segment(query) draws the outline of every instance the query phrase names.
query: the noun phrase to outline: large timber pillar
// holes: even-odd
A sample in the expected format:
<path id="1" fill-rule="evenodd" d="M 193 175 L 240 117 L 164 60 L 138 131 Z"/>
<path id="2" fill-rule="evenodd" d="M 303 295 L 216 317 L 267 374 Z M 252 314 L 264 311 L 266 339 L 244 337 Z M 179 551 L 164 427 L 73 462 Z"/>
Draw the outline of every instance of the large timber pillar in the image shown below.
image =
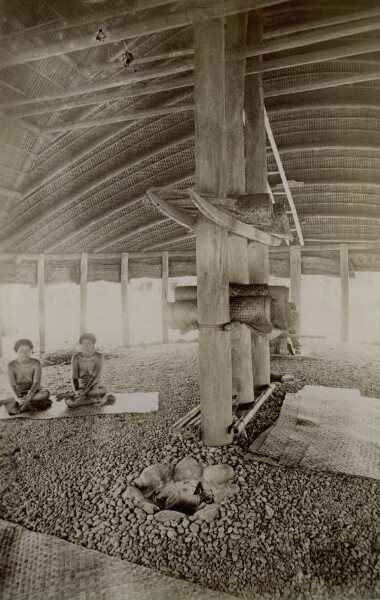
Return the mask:
<path id="1" fill-rule="evenodd" d="M 38 258 L 37 269 L 37 282 L 38 304 L 38 313 L 39 335 L 39 351 L 42 356 L 46 351 L 46 326 L 45 303 L 45 257 L 42 253 Z"/>
<path id="2" fill-rule="evenodd" d="M 80 271 L 80 333 L 82 334 L 86 332 L 87 328 L 87 295 L 88 273 L 88 254 L 83 252 L 81 256 Z"/>
<path id="3" fill-rule="evenodd" d="M 246 37 L 247 17 L 246 12 L 228 18 L 226 22 L 226 102 L 227 166 L 227 174 L 226 189 L 229 196 L 245 194 L 245 153 L 243 116 L 244 98 L 245 59 L 237 57 L 237 52 L 241 51 L 245 44 Z M 232 391 L 241 405 L 253 400 L 253 377 L 251 355 L 251 333 L 245 325 L 241 324 L 238 328 L 232 331 L 231 336 L 232 358 Z M 249 284 L 247 239 L 233 234 L 228 234 L 228 273 L 230 283 Z"/>
<path id="4" fill-rule="evenodd" d="M 232 389 L 231 344 L 230 333 L 224 331 L 223 325 L 229 322 L 229 288 L 227 250 L 228 246 L 227 231 L 203 217 L 199 217 L 196 230 L 197 296 L 199 331 L 199 359 L 202 435 L 204 443 L 209 446 L 224 445 L 232 443 L 232 434 L 229 430 L 232 420 Z M 225 68 L 225 34 L 224 21 L 220 19 L 194 22 L 195 80 L 194 84 L 195 100 L 195 146 L 196 186 L 199 192 L 208 192 L 222 197 L 226 195 L 226 119 Z"/>
<path id="5" fill-rule="evenodd" d="M 121 295 L 122 329 L 122 334 L 123 346 L 128 347 L 130 342 L 129 319 L 129 306 L 128 295 L 129 273 L 129 257 L 128 253 L 122 253 L 121 262 Z"/>
<path id="6" fill-rule="evenodd" d="M 301 326 L 301 321 L 300 317 L 301 313 L 301 246 L 290 246 L 290 302 L 294 303 L 297 314 L 295 325 L 295 331 L 298 336 L 300 334 Z"/>
<path id="7" fill-rule="evenodd" d="M 341 341 L 348 341 L 349 337 L 349 263 L 348 244 L 340 244 L 340 264 L 341 286 Z"/>
<path id="8" fill-rule="evenodd" d="M 262 78 L 260 74 L 250 75 L 245 78 L 245 135 L 246 157 L 246 193 L 267 193 L 267 171 L 266 140 Z M 252 360 L 254 384 L 258 388 L 270 384 L 270 358 L 269 341 L 267 337 L 262 337 L 252 334 Z M 248 247 L 249 282 L 267 284 L 269 280 L 269 247 L 257 242 L 249 242 Z M 263 28 L 263 20 L 262 11 L 258 10 L 249 13 L 247 32 L 247 45 L 255 44 L 262 42 Z M 250 63 L 262 61 L 262 56 L 250 58 Z"/>

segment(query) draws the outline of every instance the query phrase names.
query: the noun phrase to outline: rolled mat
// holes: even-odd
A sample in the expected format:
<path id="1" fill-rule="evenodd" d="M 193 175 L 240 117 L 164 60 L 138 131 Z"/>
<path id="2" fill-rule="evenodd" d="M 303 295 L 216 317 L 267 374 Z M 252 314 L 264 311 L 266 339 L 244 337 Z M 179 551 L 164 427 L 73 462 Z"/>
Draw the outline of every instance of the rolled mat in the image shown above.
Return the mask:
<path id="1" fill-rule="evenodd" d="M 231 322 L 237 321 L 245 324 L 259 335 L 264 336 L 272 330 L 272 326 L 266 317 L 267 309 L 268 305 L 271 301 L 270 297 L 261 296 L 257 297 L 234 297 L 230 298 L 230 318 Z M 196 329 L 198 325 L 197 304 L 197 300 L 185 300 L 172 303 L 168 303 L 167 308 L 169 326 L 173 329 L 187 330 Z"/>

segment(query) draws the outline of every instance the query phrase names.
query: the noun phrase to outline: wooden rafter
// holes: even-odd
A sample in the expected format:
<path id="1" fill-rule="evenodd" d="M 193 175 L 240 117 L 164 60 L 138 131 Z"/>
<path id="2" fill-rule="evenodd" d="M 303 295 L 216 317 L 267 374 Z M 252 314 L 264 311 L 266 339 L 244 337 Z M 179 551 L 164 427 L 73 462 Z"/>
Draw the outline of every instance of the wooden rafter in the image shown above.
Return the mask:
<path id="1" fill-rule="evenodd" d="M 93 23 L 103 23 L 104 21 L 129 14 L 133 14 L 139 11 L 175 3 L 178 0 L 136 0 L 129 2 L 125 8 L 105 11 L 93 11 L 81 16 L 70 19 L 63 17 L 57 19 L 50 23 L 45 24 L 43 23 L 9 34 L 0 37 L 0 41 L 28 35 L 36 35 L 34 34 L 45 35 L 48 33 L 58 32 L 67 29 L 81 27 Z"/>
<path id="2" fill-rule="evenodd" d="M 272 149 L 284 188 L 289 205 L 291 210 L 297 233 L 300 245 L 303 246 L 304 244 L 303 236 L 297 212 L 293 199 L 292 195 L 285 172 L 283 166 L 281 158 L 275 141 L 270 123 L 266 110 L 264 114 L 265 126 L 266 132 Z"/>
<path id="3" fill-rule="evenodd" d="M 121 174 L 133 166 L 137 166 L 141 162 L 158 153 L 173 148 L 178 145 L 185 142 L 194 136 L 191 134 L 186 134 L 181 136 L 174 141 L 172 140 L 160 147 L 149 151 L 138 157 L 135 160 L 109 171 L 101 177 L 94 181 L 92 181 L 78 192 L 68 198 L 65 198 L 63 202 L 52 206 L 44 212 L 44 219 L 52 217 L 57 211 L 74 202 L 84 195 L 100 185 L 105 183 L 116 176 Z M 7 247 L 20 237 L 22 234 L 27 232 L 30 227 L 40 222 L 40 216 L 38 215 L 32 219 L 9 236 L 0 242 L 0 248 Z"/>
<path id="4" fill-rule="evenodd" d="M 183 234 L 175 236 L 166 240 L 162 240 L 153 244 L 151 244 L 145 248 L 142 249 L 142 252 L 148 252 L 154 249 L 164 247 L 177 243 L 185 241 L 191 241 L 195 239 L 195 233 L 191 234 L 192 233 L 188 233 L 184 235 Z"/>
<path id="5" fill-rule="evenodd" d="M 113 238 L 102 243 L 93 250 L 96 252 L 102 252 L 107 248 L 116 244 L 122 242 L 129 240 L 138 234 L 148 230 L 152 227 L 168 222 L 168 218 L 160 218 L 135 228 Z"/>
<path id="6" fill-rule="evenodd" d="M 142 20 L 137 20 L 126 25 L 110 28 L 107 32 L 107 36 L 102 45 L 110 44 L 120 41 L 160 32 L 193 24 L 195 19 L 204 20 L 219 18 L 238 13 L 282 3 L 286 0 L 226 0 L 222 1 L 210 0 L 198 11 L 185 10 L 168 13 L 158 17 L 153 17 Z M 51 43 L 42 48 L 31 49 L 0 61 L 0 68 L 9 67 L 64 54 L 99 46 L 99 42 L 95 39 L 95 35 L 87 34 L 76 38 Z"/>
<path id="7" fill-rule="evenodd" d="M 247 47 L 242 53 L 245 57 L 262 55 L 300 47 L 337 39 L 372 31 L 379 29 L 379 23 L 378 19 L 371 18 L 351 23 L 346 23 L 296 34 L 272 39 Z"/>
<path id="8" fill-rule="evenodd" d="M 154 206 L 163 214 L 180 225 L 192 231 L 193 231 L 195 226 L 196 220 L 190 215 L 181 209 L 176 207 L 160 197 L 160 196 L 156 194 L 154 188 L 150 188 L 146 193 L 147 196 Z"/>
<path id="9" fill-rule="evenodd" d="M 132 121 L 143 120 L 150 117 L 172 114 L 177 114 L 194 110 L 194 105 L 192 103 L 175 106 L 169 106 L 165 107 L 144 109 L 133 111 L 128 111 L 121 115 L 114 115 L 110 117 L 98 119 L 96 118 L 89 121 L 76 120 L 62 124 L 53 125 L 40 128 L 42 133 L 59 132 L 88 128 L 96 126 L 102 126 L 115 123 L 122 123 L 128 121 Z"/>

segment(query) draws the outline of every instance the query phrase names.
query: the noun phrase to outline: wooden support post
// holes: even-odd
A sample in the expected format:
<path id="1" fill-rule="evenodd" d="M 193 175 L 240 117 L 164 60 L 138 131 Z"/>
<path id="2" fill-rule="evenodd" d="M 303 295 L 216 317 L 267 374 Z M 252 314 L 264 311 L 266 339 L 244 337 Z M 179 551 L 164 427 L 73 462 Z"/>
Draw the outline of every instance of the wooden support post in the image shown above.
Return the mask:
<path id="1" fill-rule="evenodd" d="M 122 253 L 121 260 L 121 302 L 122 324 L 122 332 L 123 346 L 128 347 L 130 342 L 129 325 L 128 288 L 129 274 L 128 270 L 129 266 L 129 258 L 128 253 Z"/>
<path id="2" fill-rule="evenodd" d="M 229 322 L 229 289 L 227 255 L 227 231 L 216 225 L 204 217 L 200 217 L 196 227 L 197 295 L 199 330 L 199 356 L 202 433 L 203 442 L 209 446 L 225 445 L 232 442 L 233 437 L 229 429 L 232 423 L 232 392 L 231 341 L 230 334 L 223 329 L 223 324 Z M 195 148 L 196 184 L 199 192 L 210 192 L 218 195 L 225 194 L 226 158 L 225 114 L 225 70 L 224 25 L 222 19 L 211 20 L 206 23 L 195 20 L 194 27 L 195 68 Z"/>
<path id="3" fill-rule="evenodd" d="M 244 99 L 245 60 L 236 56 L 236 52 L 245 46 L 247 19 L 246 13 L 229 17 L 226 23 L 226 109 L 227 159 L 226 189 L 228 194 L 245 194 L 245 154 L 243 113 Z M 253 378 L 251 354 L 251 332 L 244 324 L 239 327 L 231 333 L 232 365 L 232 393 L 237 396 L 240 404 L 252 401 L 253 397 Z M 233 234 L 228 234 L 228 273 L 230 283 L 249 283 L 248 266 L 247 239 Z"/>
<path id="4" fill-rule="evenodd" d="M 341 341 L 348 341 L 349 337 L 349 257 L 347 244 L 340 244 L 340 263 L 341 285 Z"/>
<path id="5" fill-rule="evenodd" d="M 39 351 L 42 356 L 46 352 L 46 330 L 45 307 L 45 277 L 44 273 L 45 267 L 45 257 L 42 253 L 38 258 L 37 269 L 37 281 L 38 303 L 38 312 L 39 334 Z"/>
<path id="6" fill-rule="evenodd" d="M 86 332 L 87 328 L 87 289 L 88 267 L 88 254 L 83 252 L 81 256 L 80 273 L 80 334 Z"/>
<path id="7" fill-rule="evenodd" d="M 300 334 L 300 328 L 301 298 L 301 246 L 290 246 L 290 302 L 294 303 L 296 308 L 297 313 L 297 317 L 295 325 L 295 330 L 296 334 Z"/>
<path id="8" fill-rule="evenodd" d="M 260 74 L 246 76 L 245 87 L 245 129 L 246 151 L 246 193 L 267 193 L 267 167 L 266 144 L 265 117 L 262 78 Z M 270 357 L 269 340 L 251 333 L 253 378 L 255 387 L 270 385 Z M 269 283 L 269 251 L 268 247 L 256 242 L 249 242 L 248 248 L 249 283 Z M 261 43 L 263 35 L 263 16 L 261 10 L 250 12 L 247 31 L 247 45 Z M 247 69 L 251 66 L 262 62 L 262 57 L 258 56 L 247 60 Z"/>
<path id="9" fill-rule="evenodd" d="M 3 342 L 4 332 L 5 328 L 3 324 L 4 320 L 3 298 L 3 286 L 0 285 L 0 360 L 3 355 Z"/>
<path id="10" fill-rule="evenodd" d="M 270 350 L 268 338 L 252 334 L 252 362 L 254 378 L 254 385 L 259 388 L 270 384 Z M 269 247 L 257 242 L 250 242 L 248 246 L 249 278 L 249 283 L 268 284 L 269 280 Z M 270 322 L 270 306 L 266 306 L 266 317 Z"/>
<path id="11" fill-rule="evenodd" d="M 167 313 L 168 292 L 169 288 L 169 256 L 168 251 L 163 251 L 162 254 L 162 342 L 166 344 L 169 340 L 168 318 Z"/>

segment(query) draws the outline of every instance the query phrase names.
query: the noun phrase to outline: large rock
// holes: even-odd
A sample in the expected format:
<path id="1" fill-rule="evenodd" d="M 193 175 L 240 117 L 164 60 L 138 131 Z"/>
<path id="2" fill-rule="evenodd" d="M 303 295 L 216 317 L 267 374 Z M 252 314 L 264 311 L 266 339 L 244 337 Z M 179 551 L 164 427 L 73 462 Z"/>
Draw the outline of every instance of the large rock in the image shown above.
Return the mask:
<path id="1" fill-rule="evenodd" d="M 193 515 L 192 520 L 202 521 L 206 522 L 210 522 L 218 518 L 220 514 L 220 506 L 217 504 L 210 504 L 199 510 Z"/>
<path id="2" fill-rule="evenodd" d="M 236 484 L 226 483 L 214 486 L 213 487 L 213 497 L 216 503 L 221 503 L 225 501 L 232 496 L 238 494 L 240 490 L 239 486 Z"/>
<path id="3" fill-rule="evenodd" d="M 161 463 L 158 463 L 147 467 L 143 470 L 139 477 L 134 481 L 134 485 L 142 492 L 145 497 L 150 497 L 155 492 L 161 489 L 172 479 L 173 473 L 173 466 Z"/>
<path id="4" fill-rule="evenodd" d="M 181 521 L 184 517 L 184 515 L 179 512 L 172 510 L 163 510 L 161 511 L 156 513 L 154 517 L 155 520 L 166 525 L 171 525 L 172 521 L 177 523 Z"/>
<path id="5" fill-rule="evenodd" d="M 226 483 L 233 481 L 235 475 L 234 470 L 230 465 L 223 463 L 217 463 L 219 464 L 212 465 L 205 468 L 203 474 L 203 479 L 207 484 L 214 485 L 218 485 Z"/>
<path id="6" fill-rule="evenodd" d="M 127 486 L 123 493 L 122 494 L 122 499 L 126 501 L 130 500 L 131 501 L 136 504 L 143 502 L 145 502 L 145 499 L 143 495 L 140 490 L 133 486 Z"/>
<path id="7" fill-rule="evenodd" d="M 194 480 L 198 480 L 202 477 L 203 469 L 202 465 L 194 458 L 190 456 L 186 456 L 175 466 L 174 471 L 173 478 L 175 481 Z"/>

